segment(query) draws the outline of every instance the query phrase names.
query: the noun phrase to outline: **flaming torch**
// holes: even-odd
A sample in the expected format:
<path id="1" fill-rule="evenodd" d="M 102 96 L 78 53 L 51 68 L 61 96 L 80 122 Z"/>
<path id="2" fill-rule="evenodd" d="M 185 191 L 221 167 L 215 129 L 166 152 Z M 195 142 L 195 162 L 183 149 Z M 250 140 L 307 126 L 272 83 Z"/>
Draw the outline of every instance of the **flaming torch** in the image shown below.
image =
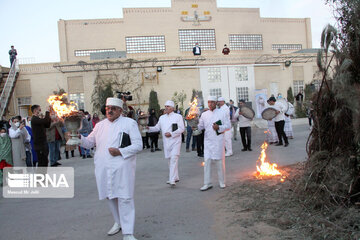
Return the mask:
<path id="1" fill-rule="evenodd" d="M 277 164 L 271 164 L 270 162 L 266 161 L 266 150 L 268 146 L 269 145 L 265 142 L 264 142 L 261 147 L 262 149 L 260 156 L 259 155 L 260 166 L 257 165 L 257 172 L 254 174 L 256 178 L 260 178 L 267 176 L 273 176 L 282 175 L 277 169 Z"/>
<path id="2" fill-rule="evenodd" d="M 201 134 L 201 130 L 200 132 L 197 128 L 197 126 L 199 122 L 199 118 L 200 112 L 198 106 L 197 108 L 198 103 L 198 99 L 195 97 L 193 101 L 190 104 L 190 108 L 188 114 L 185 119 L 186 119 L 190 127 L 192 127 L 193 131 L 193 136 L 197 136 L 197 135 Z"/>
<path id="3" fill-rule="evenodd" d="M 82 127 L 82 117 L 77 110 L 77 105 L 73 102 L 68 103 L 67 98 L 67 94 L 65 93 L 61 95 L 53 95 L 49 97 L 47 101 L 48 101 L 58 117 L 62 119 L 64 119 L 65 125 L 68 131 L 70 131 L 70 138 L 67 142 L 66 144 L 69 145 L 79 145 L 81 141 L 78 137 L 77 131 Z"/>

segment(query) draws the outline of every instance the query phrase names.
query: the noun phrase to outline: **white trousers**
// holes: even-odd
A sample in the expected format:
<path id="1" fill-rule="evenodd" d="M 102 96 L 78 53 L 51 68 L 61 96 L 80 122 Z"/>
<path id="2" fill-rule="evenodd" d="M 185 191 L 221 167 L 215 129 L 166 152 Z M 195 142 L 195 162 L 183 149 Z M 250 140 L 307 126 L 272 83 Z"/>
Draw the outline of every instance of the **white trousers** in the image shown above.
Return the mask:
<path id="1" fill-rule="evenodd" d="M 170 156 L 172 157 L 168 158 L 169 172 L 169 180 L 170 184 L 176 183 L 174 182 L 178 180 L 179 180 L 178 167 L 178 163 L 179 155 L 174 155 L 176 156 Z"/>
<path id="2" fill-rule="evenodd" d="M 225 144 L 226 154 L 232 155 L 233 154 L 232 145 L 232 134 L 230 130 L 226 131 L 225 132 Z"/>
<path id="3" fill-rule="evenodd" d="M 107 199 L 109 206 L 114 218 L 114 221 L 121 225 L 123 235 L 128 234 L 133 234 L 134 230 L 135 217 L 135 213 L 134 200 L 132 199 L 115 198 L 113 199 Z"/>
<path id="4" fill-rule="evenodd" d="M 207 185 L 211 184 L 211 165 L 214 161 L 217 167 L 218 180 L 220 185 L 223 184 L 225 184 L 225 160 L 215 159 L 205 159 L 204 172 L 204 184 Z"/>

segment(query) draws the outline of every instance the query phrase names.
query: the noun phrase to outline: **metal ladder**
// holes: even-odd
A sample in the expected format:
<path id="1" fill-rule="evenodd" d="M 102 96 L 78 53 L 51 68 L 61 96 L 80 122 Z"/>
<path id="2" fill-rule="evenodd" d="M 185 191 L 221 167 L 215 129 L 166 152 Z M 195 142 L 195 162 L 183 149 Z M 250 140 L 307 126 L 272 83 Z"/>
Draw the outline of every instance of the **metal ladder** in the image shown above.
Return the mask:
<path id="1" fill-rule="evenodd" d="M 16 81 L 16 77 L 17 73 L 19 71 L 18 62 L 18 61 L 19 60 L 15 59 L 12 65 L 6 81 L 0 97 L 0 120 L 5 114 L 5 112 L 12 94 L 13 89 L 14 89 Z"/>

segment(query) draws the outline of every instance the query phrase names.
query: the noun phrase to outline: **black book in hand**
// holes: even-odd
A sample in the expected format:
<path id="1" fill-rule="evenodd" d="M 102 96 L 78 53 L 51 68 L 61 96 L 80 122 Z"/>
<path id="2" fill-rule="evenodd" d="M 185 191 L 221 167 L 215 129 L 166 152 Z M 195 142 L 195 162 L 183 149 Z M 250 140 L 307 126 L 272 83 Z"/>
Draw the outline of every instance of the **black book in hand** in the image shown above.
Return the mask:
<path id="1" fill-rule="evenodd" d="M 222 124 L 221 120 L 216 121 L 214 124 L 216 124 L 220 126 L 221 124 L 222 126 Z M 217 135 L 219 135 L 223 133 L 219 133 L 217 129 L 216 132 Z"/>
<path id="2" fill-rule="evenodd" d="M 178 128 L 178 124 L 177 123 L 173 123 L 172 126 L 172 132 L 176 131 Z"/>
<path id="3" fill-rule="evenodd" d="M 131 142 L 130 137 L 127 133 L 123 132 L 122 132 L 120 136 L 119 147 L 120 148 L 124 148 L 131 145 Z"/>

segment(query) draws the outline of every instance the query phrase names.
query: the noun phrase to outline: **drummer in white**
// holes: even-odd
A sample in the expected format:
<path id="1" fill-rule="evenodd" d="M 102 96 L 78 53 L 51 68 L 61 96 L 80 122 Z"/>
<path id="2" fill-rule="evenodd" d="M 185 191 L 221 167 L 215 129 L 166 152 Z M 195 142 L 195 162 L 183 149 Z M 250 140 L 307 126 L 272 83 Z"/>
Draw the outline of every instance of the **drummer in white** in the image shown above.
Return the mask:
<path id="1" fill-rule="evenodd" d="M 242 99 L 238 101 L 240 106 L 237 110 L 234 117 L 239 119 L 240 134 L 241 136 L 243 147 L 242 151 L 252 151 L 251 146 L 251 121 L 253 120 L 246 117 L 244 117 L 241 111 L 241 107 L 245 107 L 245 100 Z"/>
<path id="2" fill-rule="evenodd" d="M 285 106 L 283 104 L 276 102 L 276 101 L 275 97 L 270 97 L 268 102 L 271 106 L 272 107 L 276 110 L 276 114 L 277 114 L 274 118 L 276 131 L 279 139 L 279 142 L 275 145 L 278 146 L 283 145 L 283 141 L 282 141 L 284 138 L 285 145 L 283 146 L 287 147 L 289 144 L 288 139 L 284 131 L 285 120 L 285 116 L 284 114 L 285 110 Z"/>

